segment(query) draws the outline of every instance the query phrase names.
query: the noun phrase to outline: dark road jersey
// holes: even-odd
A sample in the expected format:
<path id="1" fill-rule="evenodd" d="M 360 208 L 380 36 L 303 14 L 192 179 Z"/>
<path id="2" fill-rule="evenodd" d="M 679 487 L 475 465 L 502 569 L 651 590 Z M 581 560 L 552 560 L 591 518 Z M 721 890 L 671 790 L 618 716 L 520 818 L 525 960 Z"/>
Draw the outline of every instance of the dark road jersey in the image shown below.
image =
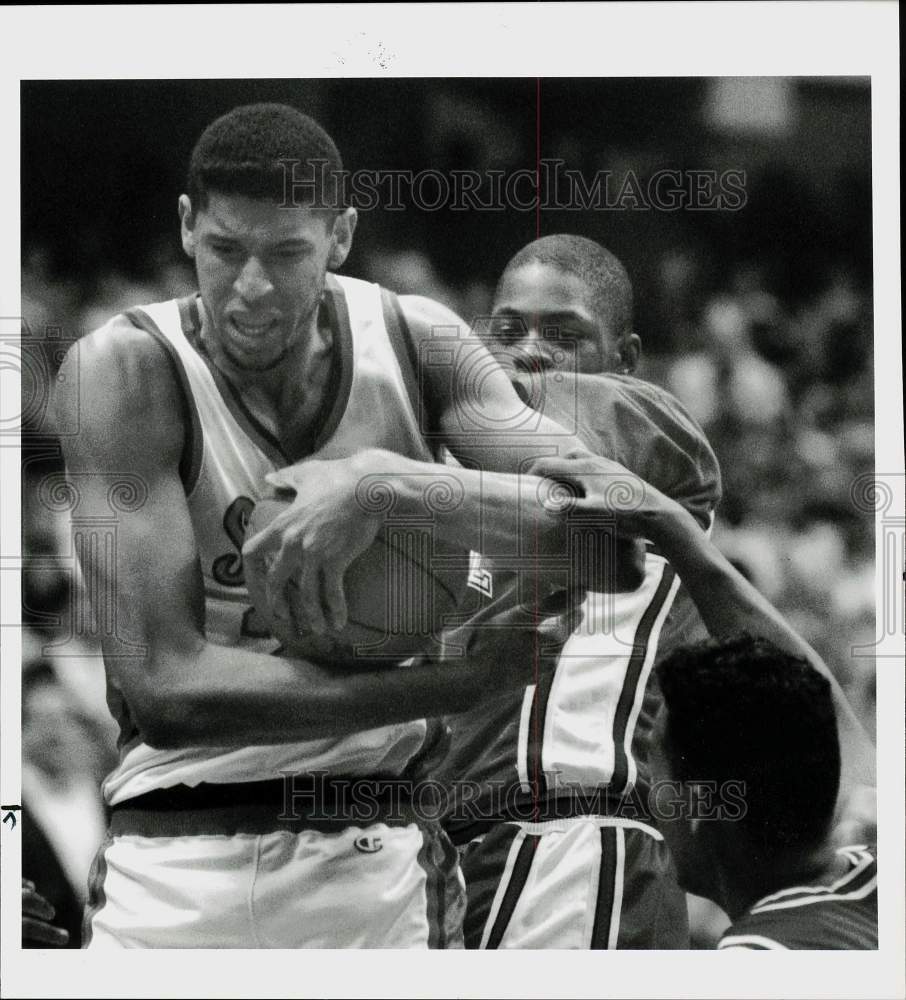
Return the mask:
<path id="1" fill-rule="evenodd" d="M 873 950 L 878 948 L 877 875 L 876 851 L 860 845 L 841 848 L 836 852 L 848 861 L 849 871 L 829 885 L 791 887 L 766 896 L 755 904 L 725 932 L 717 947 L 722 950 L 736 948 L 755 950 Z"/>
<path id="2" fill-rule="evenodd" d="M 659 701 L 655 683 L 649 683 L 655 661 L 679 645 L 705 637 L 705 629 L 672 567 L 649 545 L 642 585 L 631 593 L 606 594 L 588 593 L 583 604 L 584 620 L 562 648 L 555 668 L 521 691 L 503 693 L 468 712 L 446 719 L 452 731 L 452 748 L 439 777 L 469 799 L 468 809 L 455 804 L 448 821 L 451 833 L 468 831 L 472 820 L 504 816 L 526 820 L 542 818 L 532 808 L 540 803 L 570 799 L 570 807 L 593 814 L 610 810 L 615 800 L 624 816 L 645 820 L 647 736 Z M 701 429 L 673 396 L 658 387 L 629 376 L 547 376 L 542 397 L 535 399 L 527 376 L 521 394 L 534 407 L 578 435 L 594 452 L 618 461 L 688 509 L 707 532 L 721 491 L 718 463 Z M 476 566 L 471 577 L 476 615 L 486 619 L 520 601 L 517 577 Z M 593 793 L 577 797 L 577 788 Z"/>

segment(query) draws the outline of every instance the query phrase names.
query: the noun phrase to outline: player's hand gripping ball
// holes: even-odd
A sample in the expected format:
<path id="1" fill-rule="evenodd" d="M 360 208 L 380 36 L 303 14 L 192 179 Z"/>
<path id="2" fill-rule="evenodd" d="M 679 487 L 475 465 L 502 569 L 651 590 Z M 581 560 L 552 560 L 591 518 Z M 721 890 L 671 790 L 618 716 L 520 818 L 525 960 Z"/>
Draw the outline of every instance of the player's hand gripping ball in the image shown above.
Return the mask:
<path id="1" fill-rule="evenodd" d="M 433 539 L 430 524 L 423 527 L 406 526 L 405 530 L 381 528 L 370 546 L 348 566 L 342 580 L 347 612 L 343 628 L 315 633 L 308 626 L 296 576 L 290 578 L 284 589 L 284 599 L 271 605 L 267 598 L 268 555 L 246 559 L 246 583 L 255 609 L 266 609 L 270 631 L 282 644 L 287 654 L 328 663 L 364 666 L 399 661 L 440 648 L 439 636 L 446 617 L 456 609 L 465 590 L 469 554 Z M 250 516 L 247 532 L 250 537 L 263 531 L 290 507 L 291 499 L 265 499 L 258 502 Z"/>

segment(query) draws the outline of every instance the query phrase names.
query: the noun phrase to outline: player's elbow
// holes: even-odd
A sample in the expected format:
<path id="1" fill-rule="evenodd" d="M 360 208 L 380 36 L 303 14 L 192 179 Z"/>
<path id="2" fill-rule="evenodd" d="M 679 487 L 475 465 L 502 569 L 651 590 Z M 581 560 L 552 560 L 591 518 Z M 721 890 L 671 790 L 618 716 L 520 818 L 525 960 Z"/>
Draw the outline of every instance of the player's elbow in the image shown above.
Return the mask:
<path id="1" fill-rule="evenodd" d="M 135 722 L 143 742 L 153 749 L 160 750 L 179 749 L 200 742 L 192 737 L 195 726 L 193 719 L 193 708 L 187 700 L 180 701 L 177 697 L 156 697 L 152 703 L 145 705 L 139 712 L 135 713 Z"/>
<path id="2" fill-rule="evenodd" d="M 179 749 L 185 745 L 181 728 L 173 719 L 167 719 L 159 717 L 145 719 L 139 726 L 139 732 L 143 743 L 155 750 L 166 750 Z"/>
<path id="3" fill-rule="evenodd" d="M 170 650 L 157 656 L 152 654 L 150 668 L 143 679 L 141 686 L 130 701 L 133 719 L 143 742 L 153 749 L 166 750 L 201 744 L 205 742 L 199 731 L 204 712 L 197 686 L 190 683 L 194 673 L 192 658 L 177 655 Z"/>

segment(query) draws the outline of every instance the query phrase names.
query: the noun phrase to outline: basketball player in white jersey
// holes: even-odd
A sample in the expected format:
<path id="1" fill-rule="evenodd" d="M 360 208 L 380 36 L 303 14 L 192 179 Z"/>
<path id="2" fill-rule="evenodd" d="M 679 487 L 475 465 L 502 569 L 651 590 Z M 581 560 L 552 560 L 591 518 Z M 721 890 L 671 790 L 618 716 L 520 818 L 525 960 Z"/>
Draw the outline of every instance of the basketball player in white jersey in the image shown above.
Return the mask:
<path id="1" fill-rule="evenodd" d="M 80 342 L 68 355 L 54 406 L 75 497 L 73 536 L 95 613 L 102 620 L 109 704 L 121 727 L 121 760 L 102 789 L 113 818 L 92 872 L 84 939 L 91 947 L 445 947 L 461 938 L 462 888 L 454 850 L 436 824 L 422 821 L 383 784 L 361 813 L 345 797 L 352 781 L 401 778 L 427 751 L 425 717 L 463 710 L 489 690 L 525 684 L 526 663 L 493 662 L 378 670 L 333 669 L 280 655 L 245 591 L 242 552 L 247 512 L 268 491 L 265 477 L 310 455 L 326 461 L 337 510 L 350 511 L 341 531 L 285 534 L 308 545 L 306 567 L 314 566 L 313 631 L 343 619 L 342 570 L 373 539 L 376 526 L 353 502 L 357 479 L 373 470 L 349 457 L 363 452 L 421 464 L 432 459 L 432 443 L 482 467 L 515 473 L 526 458 L 506 438 L 462 425 L 463 403 L 480 430 L 501 426 L 522 407 L 507 378 L 452 312 L 428 299 L 398 299 L 369 283 L 333 275 L 351 247 L 357 214 L 332 198 L 330 179 L 343 168 L 333 141 L 315 121 L 281 104 L 238 108 L 208 126 L 193 150 L 186 192 L 179 200 L 183 247 L 196 264 L 200 295 L 128 310 Z M 513 474 L 487 477 L 463 469 L 464 503 L 436 519 L 444 540 L 469 549 L 518 537 L 520 511 L 542 549 L 562 535 L 562 525 Z M 420 346 L 438 325 L 459 332 L 464 352 L 437 369 L 423 364 Z M 578 443 L 549 420 L 537 424 L 538 454 L 568 454 Z M 428 442 L 415 397 L 421 382 L 432 402 L 433 442 Z M 642 563 L 627 546 L 626 587 L 638 584 Z M 309 528 L 319 509 L 307 510 L 302 489 L 293 513 Z M 399 495 L 422 513 L 421 492 Z M 468 377 L 481 370 L 480 400 Z M 292 197 L 287 198 L 287 163 L 292 166 Z M 115 535 L 96 527 L 114 520 Z M 298 181 L 310 177 L 302 198 Z"/>

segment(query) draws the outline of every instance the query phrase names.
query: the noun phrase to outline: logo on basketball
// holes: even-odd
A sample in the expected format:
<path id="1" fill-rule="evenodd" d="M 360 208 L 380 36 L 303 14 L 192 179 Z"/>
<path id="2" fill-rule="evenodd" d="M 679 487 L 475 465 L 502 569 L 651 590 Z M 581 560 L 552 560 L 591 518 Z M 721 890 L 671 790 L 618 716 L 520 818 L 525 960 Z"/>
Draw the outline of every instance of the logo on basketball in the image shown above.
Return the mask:
<path id="1" fill-rule="evenodd" d="M 490 571 L 482 567 L 481 553 L 470 551 L 470 565 L 467 580 L 467 586 L 477 591 L 484 596 L 489 598 L 493 598 L 493 577 Z"/>
<path id="2" fill-rule="evenodd" d="M 359 837 L 354 841 L 354 845 L 357 850 L 362 853 L 371 854 L 379 852 L 382 848 L 382 838 L 369 835 L 364 835 Z"/>

